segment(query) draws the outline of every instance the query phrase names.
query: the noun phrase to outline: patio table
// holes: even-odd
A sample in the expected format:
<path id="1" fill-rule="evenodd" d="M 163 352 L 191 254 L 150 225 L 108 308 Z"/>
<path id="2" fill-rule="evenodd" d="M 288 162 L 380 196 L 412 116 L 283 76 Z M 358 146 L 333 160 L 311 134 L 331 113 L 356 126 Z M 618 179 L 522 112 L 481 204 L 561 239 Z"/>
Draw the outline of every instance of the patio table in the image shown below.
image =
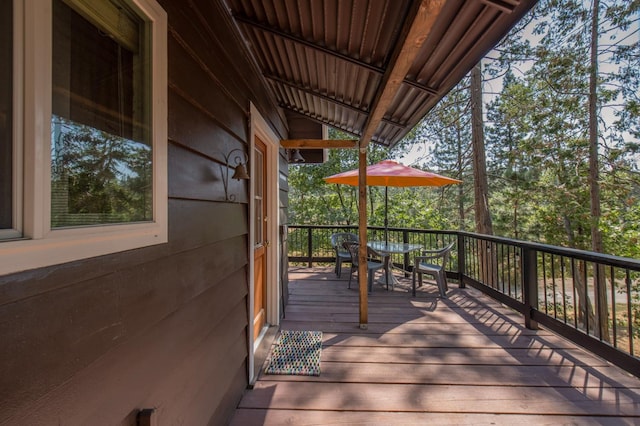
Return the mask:
<path id="1" fill-rule="evenodd" d="M 380 241 L 370 241 L 366 244 L 376 251 L 385 256 L 385 263 L 384 267 L 385 271 L 384 280 L 383 284 L 392 284 L 392 290 L 398 281 L 392 273 L 393 266 L 393 262 L 391 262 L 391 254 L 406 254 L 416 250 L 420 250 L 423 246 L 420 244 L 400 243 Z"/>

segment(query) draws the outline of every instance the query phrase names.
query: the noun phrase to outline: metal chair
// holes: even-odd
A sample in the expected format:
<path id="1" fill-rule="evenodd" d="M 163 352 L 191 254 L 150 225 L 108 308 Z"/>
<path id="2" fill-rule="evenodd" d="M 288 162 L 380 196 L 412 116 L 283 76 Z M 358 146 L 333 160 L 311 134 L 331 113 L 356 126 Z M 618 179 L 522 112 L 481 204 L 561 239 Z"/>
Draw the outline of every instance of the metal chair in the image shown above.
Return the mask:
<path id="1" fill-rule="evenodd" d="M 384 257 L 370 247 L 367 247 L 367 270 L 368 292 L 372 292 L 373 279 L 376 271 L 384 267 Z M 358 272 L 359 260 L 358 262 L 359 254 L 359 243 L 355 242 L 347 241 L 343 243 L 344 248 L 347 249 L 350 254 L 352 267 L 350 272 L 348 288 L 350 288 L 351 279 L 354 269 Z"/>
<path id="2" fill-rule="evenodd" d="M 351 233 L 344 233 L 335 233 L 331 235 L 331 244 L 334 248 L 336 260 L 334 272 L 336 273 L 337 277 L 341 277 L 341 268 L 343 262 L 351 262 L 351 256 L 347 249 L 342 244 L 347 241 L 352 242 L 358 242 L 358 235 Z"/>
<path id="3" fill-rule="evenodd" d="M 442 298 L 446 298 L 446 292 L 448 288 L 445 269 L 449 259 L 454 244 L 453 242 L 443 248 L 436 250 L 423 250 L 420 256 L 415 256 L 414 261 L 414 266 L 412 276 L 412 293 L 415 298 L 416 294 L 416 275 L 418 275 L 419 282 L 419 286 L 422 286 L 422 275 L 427 274 L 433 276 L 439 289 Z"/>

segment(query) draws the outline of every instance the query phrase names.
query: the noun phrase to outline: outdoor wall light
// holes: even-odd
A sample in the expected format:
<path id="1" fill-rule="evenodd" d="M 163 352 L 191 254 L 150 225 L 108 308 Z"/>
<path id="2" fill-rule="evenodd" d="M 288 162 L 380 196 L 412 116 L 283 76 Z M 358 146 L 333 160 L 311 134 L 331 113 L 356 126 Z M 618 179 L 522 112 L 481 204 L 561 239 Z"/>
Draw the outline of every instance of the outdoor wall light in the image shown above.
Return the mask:
<path id="1" fill-rule="evenodd" d="M 293 150 L 289 150 L 288 153 L 288 161 L 291 163 L 298 163 L 305 162 L 304 158 L 300 153 L 299 149 L 295 149 Z"/>
<path id="2" fill-rule="evenodd" d="M 238 180 L 249 180 L 250 178 L 247 172 L 246 167 L 248 160 L 248 155 L 243 150 L 236 148 L 226 154 L 222 154 L 224 158 L 225 162 L 224 166 L 220 164 L 221 171 L 223 179 L 224 192 L 226 201 L 235 201 L 236 197 L 235 194 L 228 194 L 229 174 L 229 169 L 233 167 L 234 172 L 231 178 Z"/>

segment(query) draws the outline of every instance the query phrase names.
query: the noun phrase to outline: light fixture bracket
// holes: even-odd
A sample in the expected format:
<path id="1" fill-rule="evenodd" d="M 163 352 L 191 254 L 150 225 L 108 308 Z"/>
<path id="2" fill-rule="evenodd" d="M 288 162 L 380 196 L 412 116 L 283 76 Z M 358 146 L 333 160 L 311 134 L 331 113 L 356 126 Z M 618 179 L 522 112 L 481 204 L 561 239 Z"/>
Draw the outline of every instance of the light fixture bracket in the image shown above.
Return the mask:
<path id="1" fill-rule="evenodd" d="M 229 194 L 228 190 L 229 180 L 229 169 L 233 168 L 234 172 L 230 179 L 241 180 L 249 180 L 250 178 L 246 168 L 249 159 L 247 153 L 241 149 L 236 148 L 223 155 L 224 159 L 224 165 L 220 164 L 221 172 L 223 180 L 223 184 L 225 197 L 225 201 L 236 202 L 236 194 Z"/>

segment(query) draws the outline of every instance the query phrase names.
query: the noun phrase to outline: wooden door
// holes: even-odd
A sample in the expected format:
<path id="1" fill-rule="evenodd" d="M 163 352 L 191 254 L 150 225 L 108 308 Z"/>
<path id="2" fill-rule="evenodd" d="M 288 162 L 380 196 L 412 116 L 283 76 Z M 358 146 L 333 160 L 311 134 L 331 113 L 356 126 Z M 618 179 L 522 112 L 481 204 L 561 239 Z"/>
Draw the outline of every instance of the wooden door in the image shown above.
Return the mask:
<path id="1" fill-rule="evenodd" d="M 269 245 L 267 238 L 267 225 L 266 172 L 266 145 L 256 136 L 254 158 L 255 163 L 254 176 L 254 183 L 255 187 L 254 198 L 254 215 L 255 219 L 254 228 L 254 313 L 253 336 L 255 341 L 266 324 L 266 320 L 267 258 L 267 252 Z"/>

